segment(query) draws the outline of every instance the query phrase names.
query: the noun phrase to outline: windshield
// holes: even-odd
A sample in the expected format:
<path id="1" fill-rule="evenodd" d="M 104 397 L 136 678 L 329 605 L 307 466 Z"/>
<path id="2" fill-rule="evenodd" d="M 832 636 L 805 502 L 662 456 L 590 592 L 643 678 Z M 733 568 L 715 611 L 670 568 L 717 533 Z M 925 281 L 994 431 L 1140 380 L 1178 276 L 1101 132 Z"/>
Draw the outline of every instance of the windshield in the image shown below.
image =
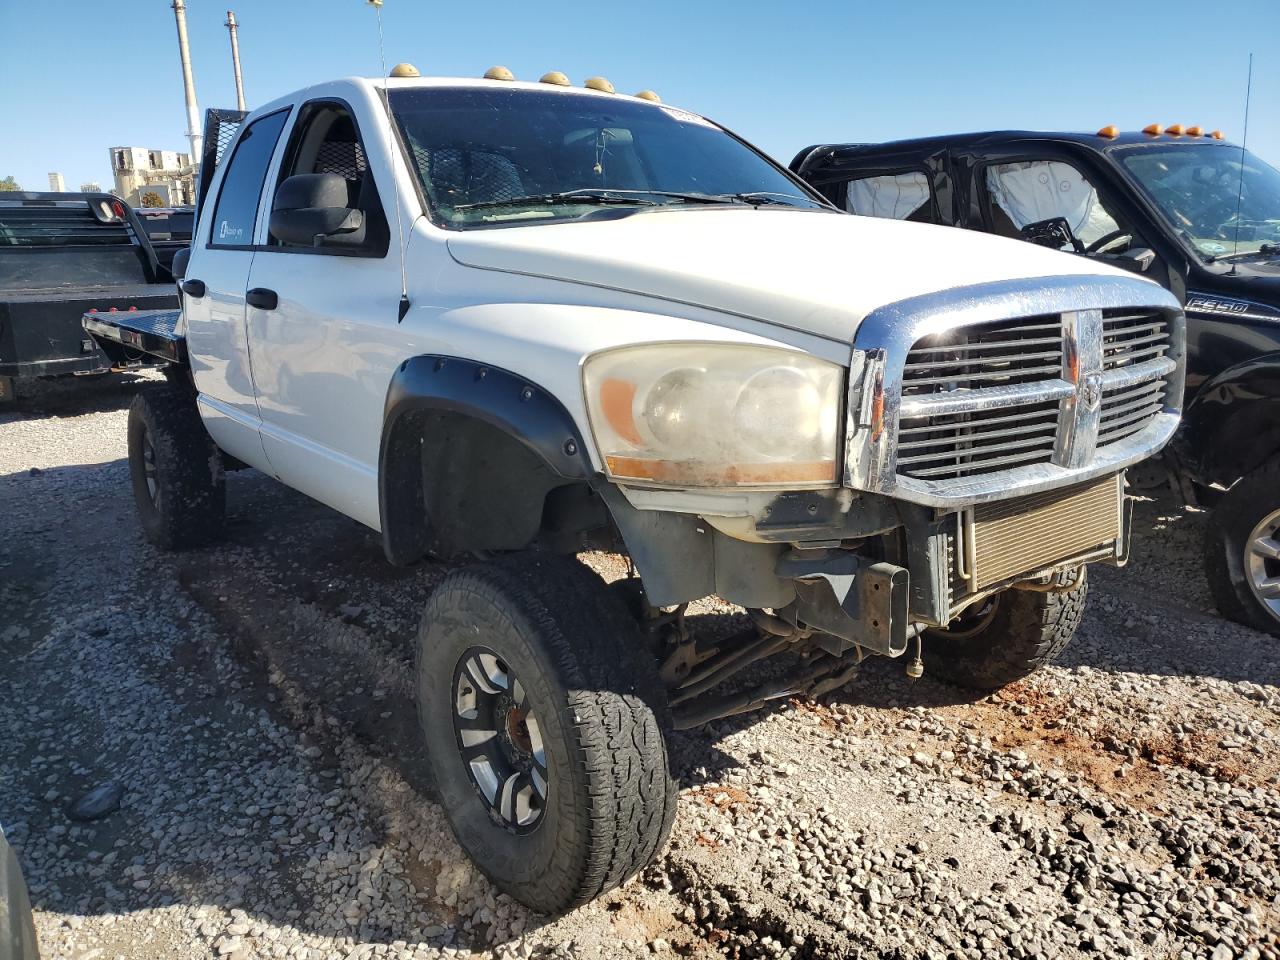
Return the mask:
<path id="1" fill-rule="evenodd" d="M 591 96 L 558 91 L 421 88 L 390 91 L 390 104 L 424 190 L 438 220 L 456 227 L 507 225 L 601 215 L 602 208 L 625 213 L 676 206 L 743 203 L 820 208 L 808 192 L 762 156 L 705 119 L 678 109 L 624 97 Z"/>
<path id="2" fill-rule="evenodd" d="M 1164 148 L 1140 147 L 1117 151 L 1123 165 L 1194 250 L 1206 262 L 1233 255 L 1266 252 L 1262 247 L 1280 243 L 1280 172 L 1247 151 L 1223 145 L 1187 144 Z"/>

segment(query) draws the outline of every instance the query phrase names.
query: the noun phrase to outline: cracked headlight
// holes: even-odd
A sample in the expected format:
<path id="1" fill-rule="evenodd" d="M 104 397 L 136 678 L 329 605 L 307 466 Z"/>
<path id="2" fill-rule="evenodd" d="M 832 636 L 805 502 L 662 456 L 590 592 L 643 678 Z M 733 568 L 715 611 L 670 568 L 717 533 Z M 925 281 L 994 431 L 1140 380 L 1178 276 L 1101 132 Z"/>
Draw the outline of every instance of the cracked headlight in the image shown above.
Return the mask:
<path id="1" fill-rule="evenodd" d="M 769 347 L 730 344 L 680 343 L 619 348 L 589 357 L 584 365 L 584 387 L 592 431 L 609 476 L 618 480 L 681 487 L 816 487 L 833 485 L 837 479 L 838 427 L 844 376 L 842 367 L 803 354 Z"/>

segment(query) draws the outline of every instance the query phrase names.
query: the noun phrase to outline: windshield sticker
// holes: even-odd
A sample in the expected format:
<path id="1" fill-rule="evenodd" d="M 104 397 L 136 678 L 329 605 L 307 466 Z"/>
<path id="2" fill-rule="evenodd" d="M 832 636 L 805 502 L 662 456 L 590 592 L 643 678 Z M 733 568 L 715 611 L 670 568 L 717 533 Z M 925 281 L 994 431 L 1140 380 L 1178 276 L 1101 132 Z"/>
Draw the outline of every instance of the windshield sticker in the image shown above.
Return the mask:
<path id="1" fill-rule="evenodd" d="M 694 124 L 714 128 L 714 124 L 702 117 L 687 111 L 677 108 L 663 105 L 660 108 L 663 112 L 678 122 Z"/>

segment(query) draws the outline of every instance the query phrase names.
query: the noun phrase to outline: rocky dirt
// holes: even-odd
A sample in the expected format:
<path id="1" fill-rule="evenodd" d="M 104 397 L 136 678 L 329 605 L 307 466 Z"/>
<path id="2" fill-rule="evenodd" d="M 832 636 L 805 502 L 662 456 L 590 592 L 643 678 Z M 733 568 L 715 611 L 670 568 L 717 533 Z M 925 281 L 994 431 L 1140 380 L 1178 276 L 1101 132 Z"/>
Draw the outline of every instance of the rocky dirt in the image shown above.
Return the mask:
<path id="1" fill-rule="evenodd" d="M 417 750 L 409 673 L 418 611 L 444 568 L 391 569 L 373 533 L 250 470 L 229 478 L 230 535 L 216 548 L 162 556 L 141 540 L 127 484 L 124 411 L 142 379 L 43 384 L 0 422 L 0 818 L 28 873 L 44 955 L 63 958 L 556 956 L 827 957 L 1280 957 L 1280 642 L 1216 617 L 1199 572 L 1203 516 L 1160 499 L 1139 503 L 1135 555 L 1128 570 L 1096 569 L 1084 628 L 1058 664 L 998 695 L 977 701 L 932 679 L 907 680 L 902 662 L 870 661 L 854 684 L 818 703 L 798 702 L 672 738 L 681 804 L 671 846 L 659 862 L 618 892 L 555 921 L 516 906 L 472 870 L 448 832 Z M 708 602 L 690 619 L 696 631 L 738 628 L 740 613 Z M 104 785 L 106 816 L 77 821 L 75 805 Z M 610 579 L 622 573 L 619 558 L 596 554 L 583 559 Z"/>

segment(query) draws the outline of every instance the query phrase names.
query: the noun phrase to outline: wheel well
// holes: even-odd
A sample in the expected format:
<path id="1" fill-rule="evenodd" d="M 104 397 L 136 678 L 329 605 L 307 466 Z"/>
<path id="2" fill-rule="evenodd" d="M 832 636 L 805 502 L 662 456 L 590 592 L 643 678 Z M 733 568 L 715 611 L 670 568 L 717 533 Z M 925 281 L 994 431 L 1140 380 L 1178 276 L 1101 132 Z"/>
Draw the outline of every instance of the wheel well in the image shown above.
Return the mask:
<path id="1" fill-rule="evenodd" d="M 412 563 L 428 554 L 451 560 L 480 552 L 523 550 L 536 543 L 559 552 L 581 550 L 595 542 L 610 527 L 607 512 L 587 481 L 566 478 L 554 470 L 539 453 L 500 427 L 479 418 L 453 410 L 429 408 L 409 411 L 399 417 L 388 439 L 383 466 L 383 533 L 389 559 L 399 564 Z"/>
<path id="2" fill-rule="evenodd" d="M 1208 431 L 1203 471 L 1209 481 L 1228 486 L 1280 455 L 1280 402 L 1274 400 L 1245 405 L 1212 424 L 1212 432 Z"/>

